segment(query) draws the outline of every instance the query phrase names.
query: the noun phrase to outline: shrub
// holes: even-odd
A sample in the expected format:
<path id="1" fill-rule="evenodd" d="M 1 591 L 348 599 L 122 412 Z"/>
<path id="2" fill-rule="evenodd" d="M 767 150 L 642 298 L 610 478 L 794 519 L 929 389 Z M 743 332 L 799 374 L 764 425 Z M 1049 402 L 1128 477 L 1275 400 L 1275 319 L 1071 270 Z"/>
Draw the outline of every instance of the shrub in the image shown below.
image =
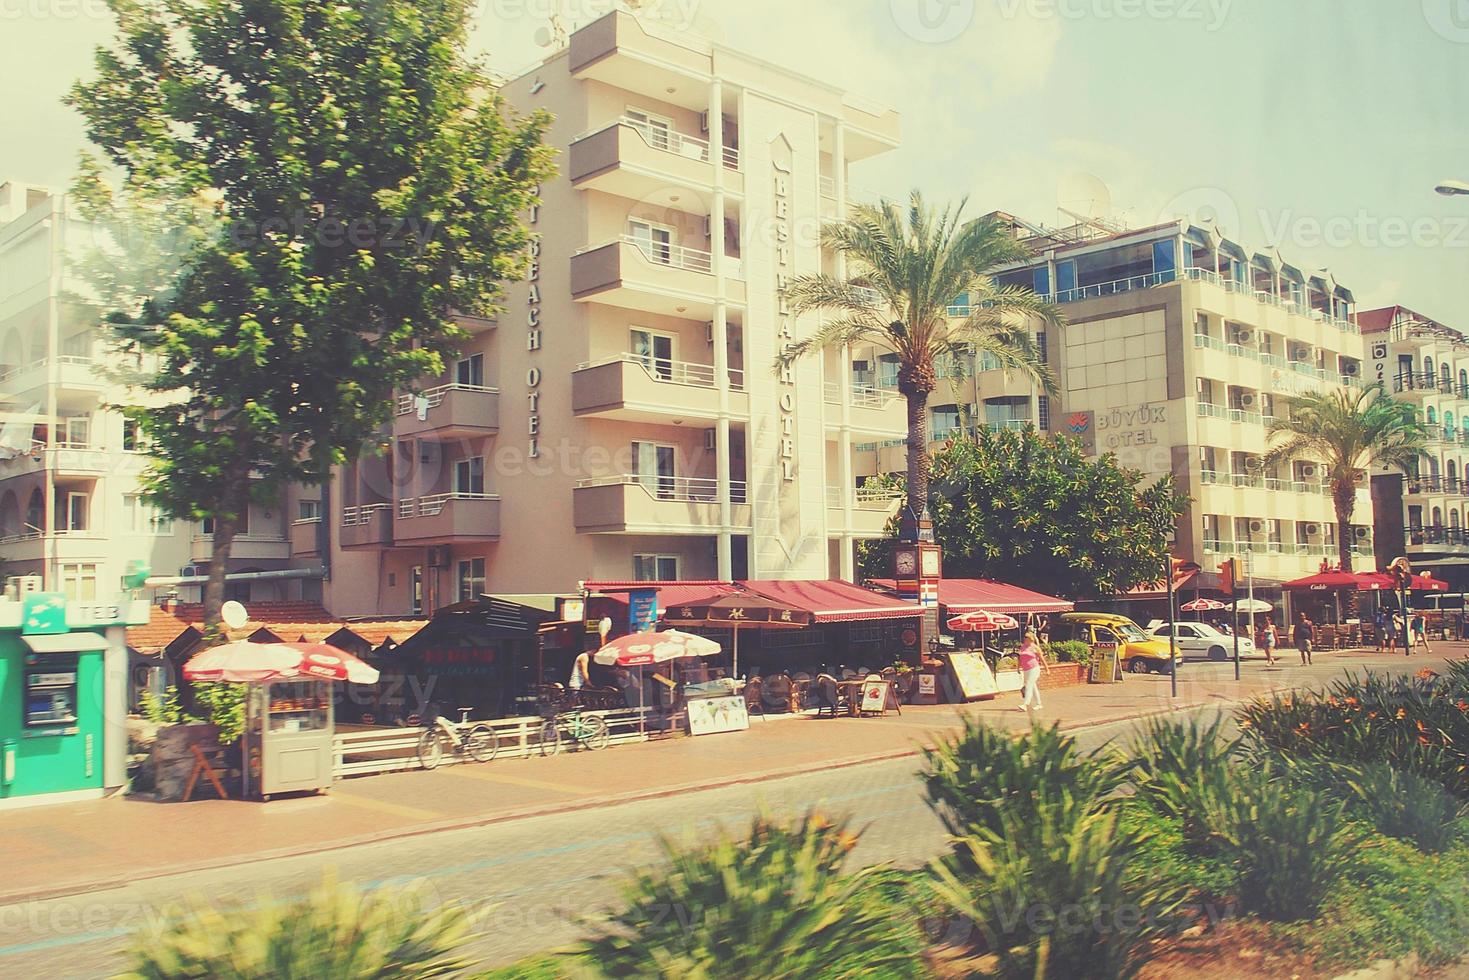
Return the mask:
<path id="1" fill-rule="evenodd" d="M 1370 822 L 1381 834 L 1409 842 L 1426 853 L 1439 853 L 1450 847 L 1460 836 L 1459 822 L 1469 813 L 1468 807 L 1433 780 L 1411 773 L 1399 771 L 1384 763 L 1355 765 L 1327 760 L 1308 760 L 1289 763 L 1300 780 L 1335 794 L 1347 804 L 1350 812 Z"/>
<path id="2" fill-rule="evenodd" d="M 143 717 L 151 723 L 161 725 L 178 724 L 186 719 L 179 703 L 177 686 L 168 686 L 161 697 L 148 690 L 142 691 L 140 695 L 140 706 Z"/>
<path id="3" fill-rule="evenodd" d="M 207 710 L 207 721 L 219 727 L 219 743 L 226 745 L 234 743 L 243 735 L 245 720 L 245 703 L 248 691 L 248 685 L 228 683 L 200 683 L 194 687 L 195 700 L 199 707 Z"/>
<path id="4" fill-rule="evenodd" d="M 213 909 L 200 905 L 190 912 L 176 911 L 132 948 L 132 970 L 123 976 L 137 980 L 178 980 L 201 977 L 247 980 L 288 977 L 382 978 L 386 980 L 438 977 L 461 971 L 469 965 L 454 952 L 469 937 L 468 917 L 458 908 L 427 909 L 423 894 L 415 890 L 360 892 L 329 877 L 307 897 L 296 901 L 246 909 Z"/>
<path id="5" fill-rule="evenodd" d="M 1136 874 L 1133 865 L 1141 855 L 1144 835 L 1120 828 L 1115 808 L 1082 814 L 1059 804 L 1044 803 L 1037 807 L 1005 810 L 999 834 L 980 827 L 956 843 L 960 851 L 935 867 L 937 894 L 955 910 L 973 922 L 998 961 L 998 975 L 1017 978 L 1130 977 L 1138 971 L 1154 940 L 1174 932 L 1184 922 L 1180 913 L 1187 891 L 1157 876 Z"/>
<path id="6" fill-rule="evenodd" d="M 1075 663 L 1086 665 L 1090 663 L 1091 655 L 1091 648 L 1086 644 L 1079 641 L 1072 640 L 1052 643 L 1048 647 L 1048 655 L 1053 662 L 1062 663 Z"/>
<path id="7" fill-rule="evenodd" d="M 1182 722 L 1150 721 L 1132 747 L 1131 754 L 1134 784 L 1139 798 L 1160 815 L 1179 822 L 1185 848 L 1193 853 L 1211 853 L 1222 839 L 1227 826 L 1229 802 L 1236 797 L 1238 788 L 1237 757 L 1238 739 L 1223 736 L 1224 716 L 1218 716 L 1208 725 L 1195 718 Z"/>
<path id="8" fill-rule="evenodd" d="M 1075 738 L 1061 733 L 1058 723 L 1046 728 L 1036 725 L 1019 739 L 974 719 L 966 719 L 964 730 L 924 750 L 923 779 L 928 800 L 955 839 L 966 837 L 977 828 L 997 835 L 1006 831 L 1005 812 L 1033 813 L 1050 804 L 1081 815 L 1102 808 L 1122 783 L 1126 772 L 1095 754 L 1079 752 Z"/>
<path id="9" fill-rule="evenodd" d="M 917 914 L 893 915 L 870 886 L 871 868 L 846 877 L 839 872 L 857 839 L 844 822 L 831 823 L 814 811 L 790 826 L 758 817 L 744 840 L 722 834 L 711 843 L 687 848 L 663 840 L 667 866 L 639 873 L 624 891 L 628 907 L 620 917 L 593 925 L 593 936 L 579 949 L 581 963 L 602 975 L 618 977 L 841 977 L 862 974 L 914 976 L 922 944 L 912 924 Z"/>
<path id="10" fill-rule="evenodd" d="M 1226 850 L 1238 867 L 1238 895 L 1242 908 L 1269 920 L 1290 921 L 1311 918 L 1317 914 L 1328 890 L 1352 861 L 1351 851 L 1356 842 L 1348 828 L 1343 803 L 1326 790 L 1290 780 L 1276 767 L 1262 766 L 1242 771 L 1238 781 L 1238 795 L 1232 802 L 1224 838 Z"/>

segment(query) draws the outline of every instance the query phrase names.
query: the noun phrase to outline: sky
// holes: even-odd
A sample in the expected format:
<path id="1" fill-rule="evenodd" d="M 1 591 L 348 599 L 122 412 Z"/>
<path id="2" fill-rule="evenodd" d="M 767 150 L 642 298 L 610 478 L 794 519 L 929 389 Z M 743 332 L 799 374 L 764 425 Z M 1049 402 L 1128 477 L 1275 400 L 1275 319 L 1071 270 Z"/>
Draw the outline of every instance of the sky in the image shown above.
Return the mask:
<path id="1" fill-rule="evenodd" d="M 854 168 L 852 184 L 893 197 L 917 187 L 934 200 L 969 199 L 968 214 L 1001 209 L 1050 226 L 1069 222 L 1063 211 L 1110 218 L 1137 227 L 1184 215 L 1211 216 L 1248 247 L 1278 247 L 1288 261 L 1308 269 L 1328 268 L 1356 294 L 1360 310 L 1397 303 L 1469 331 L 1469 197 L 1444 198 L 1432 191 L 1445 178 L 1469 179 L 1469 0 L 645 0 L 665 28 L 692 31 L 895 107 L 902 114 L 903 146 Z M 102 0 L 0 0 L 0 177 L 65 187 L 85 142 L 77 116 L 59 101 L 73 81 L 89 73 L 93 48 L 113 30 Z M 480 0 L 472 42 L 495 69 L 514 73 L 543 54 L 535 39 L 558 4 L 572 27 L 605 12 L 611 0 Z"/>

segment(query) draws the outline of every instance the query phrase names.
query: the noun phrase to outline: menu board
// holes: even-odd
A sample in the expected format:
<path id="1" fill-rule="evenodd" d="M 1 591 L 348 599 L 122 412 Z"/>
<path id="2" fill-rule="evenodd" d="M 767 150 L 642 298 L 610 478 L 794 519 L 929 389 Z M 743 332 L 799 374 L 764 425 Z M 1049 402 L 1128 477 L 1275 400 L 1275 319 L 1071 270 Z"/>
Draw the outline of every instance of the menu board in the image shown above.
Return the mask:
<path id="1" fill-rule="evenodd" d="M 884 713 L 889 704 L 889 693 L 892 687 L 886 680 L 869 679 L 863 683 L 860 711 L 865 714 L 870 713 L 879 715 Z"/>
<path id="2" fill-rule="evenodd" d="M 745 698 L 740 695 L 719 697 L 694 698 L 687 701 L 687 717 L 691 736 L 745 730 L 749 728 L 749 719 Z"/>
<path id="3" fill-rule="evenodd" d="M 950 672 L 958 691 L 966 702 L 998 695 L 998 688 L 993 674 L 982 656 L 976 652 L 953 651 L 947 654 Z"/>

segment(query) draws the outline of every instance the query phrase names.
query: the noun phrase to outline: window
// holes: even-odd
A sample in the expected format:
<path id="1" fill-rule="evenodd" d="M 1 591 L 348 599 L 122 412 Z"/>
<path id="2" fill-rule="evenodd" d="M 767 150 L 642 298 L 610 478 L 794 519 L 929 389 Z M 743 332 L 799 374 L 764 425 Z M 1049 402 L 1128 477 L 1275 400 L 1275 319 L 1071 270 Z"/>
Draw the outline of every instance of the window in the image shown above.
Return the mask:
<path id="1" fill-rule="evenodd" d="M 934 441 L 947 439 L 960 429 L 960 415 L 958 407 L 954 405 L 936 406 L 932 412 L 932 437 Z"/>
<path id="2" fill-rule="evenodd" d="M 235 531 L 236 535 L 245 535 L 249 533 L 249 512 L 247 508 L 240 516 L 236 524 Z M 202 520 L 201 525 L 202 535 L 209 536 L 214 534 L 215 520 L 211 517 L 207 517 Z"/>
<path id="3" fill-rule="evenodd" d="M 1037 427 L 1042 431 L 1049 431 L 1050 427 L 1050 413 L 1049 396 L 1041 395 L 1037 399 Z"/>
<path id="4" fill-rule="evenodd" d="M 160 510 L 149 502 L 140 494 L 124 494 L 123 499 L 123 510 L 124 518 L 123 529 L 126 533 L 159 535 L 172 534 L 172 521 Z"/>
<path id="5" fill-rule="evenodd" d="M 90 503 L 88 494 L 80 492 L 68 492 L 60 499 L 56 523 L 57 528 L 61 533 L 82 532 L 89 530 Z"/>
<path id="6" fill-rule="evenodd" d="M 423 612 L 423 566 L 412 566 L 410 573 L 410 584 L 411 614 L 420 616 Z"/>
<path id="7" fill-rule="evenodd" d="M 1037 356 L 1040 361 L 1044 362 L 1048 360 L 1048 338 L 1047 333 L 1043 330 L 1035 331 L 1035 338 L 1034 345 Z"/>
<path id="8" fill-rule="evenodd" d="M 298 500 L 298 521 L 319 521 L 321 518 L 321 501 L 312 499 L 314 500 Z"/>
<path id="9" fill-rule="evenodd" d="M 70 601 L 91 601 L 97 599 L 97 565 L 90 563 L 64 564 L 60 565 L 61 589 Z"/>
<path id="10" fill-rule="evenodd" d="M 140 423 L 130 419 L 123 419 L 122 446 L 124 452 L 140 452 L 146 449 Z"/>
<path id="11" fill-rule="evenodd" d="M 453 488 L 455 493 L 484 495 L 484 460 L 481 456 L 455 461 Z"/>
<path id="12" fill-rule="evenodd" d="M 469 357 L 458 360 L 455 366 L 455 383 L 460 385 L 480 387 L 484 386 L 484 354 L 475 354 Z"/>
<path id="13" fill-rule="evenodd" d="M 60 419 L 60 445 L 64 448 L 90 448 L 90 416 L 71 416 Z"/>
<path id="14" fill-rule="evenodd" d="M 647 369 L 652 375 L 661 380 L 670 380 L 673 375 L 672 363 L 675 359 L 675 339 L 671 334 L 657 333 L 638 326 L 630 329 L 631 352 Z"/>
<path id="15" fill-rule="evenodd" d="M 1065 260 L 1057 263 L 1056 267 L 1057 289 L 1057 297 L 1062 301 L 1072 298 L 1071 294 L 1075 292 L 1078 284 L 1077 273 L 1077 268 L 1075 260 Z"/>
<path id="16" fill-rule="evenodd" d="M 1173 239 L 1154 242 L 1152 247 L 1154 272 L 1158 277 L 1160 281 L 1171 281 L 1176 267 L 1175 254 L 1175 243 Z"/>
<path id="17" fill-rule="evenodd" d="M 897 387 L 900 361 L 897 355 L 884 354 L 879 356 L 878 363 L 878 385 L 882 387 L 893 388 Z"/>
<path id="18" fill-rule="evenodd" d="M 676 478 L 675 457 L 675 447 L 666 445 L 636 441 L 632 443 L 633 474 L 642 485 L 654 491 L 660 499 L 673 499 Z"/>
<path id="19" fill-rule="evenodd" d="M 458 561 L 458 598 L 460 602 L 468 602 L 475 601 L 485 590 L 485 559 L 481 557 Z"/>
<path id="20" fill-rule="evenodd" d="M 678 558 L 674 556 L 643 554 L 634 554 L 633 559 L 633 577 L 635 581 L 678 581 Z"/>
<path id="21" fill-rule="evenodd" d="M 668 151 L 671 147 L 673 128 L 672 119 L 640 109 L 628 107 L 625 112 L 625 116 L 651 147 Z"/>
<path id="22" fill-rule="evenodd" d="M 636 219 L 629 219 L 629 234 L 648 260 L 662 264 L 672 264 L 672 229 Z"/>
<path id="23" fill-rule="evenodd" d="M 1042 265 L 1035 268 L 1032 280 L 1032 288 L 1033 292 L 1040 296 L 1045 296 L 1049 294 L 1049 269 L 1046 265 Z"/>

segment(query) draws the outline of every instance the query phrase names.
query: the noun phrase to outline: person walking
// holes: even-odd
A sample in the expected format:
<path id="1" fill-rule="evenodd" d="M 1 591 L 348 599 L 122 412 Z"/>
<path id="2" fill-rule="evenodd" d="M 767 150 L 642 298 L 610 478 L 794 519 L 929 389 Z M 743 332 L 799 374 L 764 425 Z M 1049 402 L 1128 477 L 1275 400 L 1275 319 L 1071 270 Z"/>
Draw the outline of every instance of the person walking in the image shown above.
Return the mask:
<path id="1" fill-rule="evenodd" d="M 1425 618 L 1421 611 L 1414 614 L 1411 621 L 1412 641 L 1414 647 L 1421 645 L 1425 653 L 1431 653 L 1428 643 Z M 1405 655 L 1410 655 L 1411 650 L 1405 650 Z"/>
<path id="2" fill-rule="evenodd" d="M 1049 666 L 1035 630 L 1028 628 L 1018 652 L 1018 664 L 1022 671 L 1023 687 L 1022 701 L 1018 709 L 1024 711 L 1028 709 L 1040 710 L 1042 706 L 1038 690 L 1038 682 L 1042 667 L 1049 671 Z"/>
<path id="3" fill-rule="evenodd" d="M 1307 666 L 1311 664 L 1312 652 L 1312 637 L 1313 623 L 1302 610 L 1298 615 L 1298 619 L 1295 628 L 1295 644 L 1301 658 L 1302 665 Z"/>
<path id="4" fill-rule="evenodd" d="M 1278 639 L 1277 630 L 1272 617 L 1268 615 L 1265 618 L 1261 633 L 1262 644 L 1268 665 L 1272 666 L 1276 664 L 1274 653 Z"/>

